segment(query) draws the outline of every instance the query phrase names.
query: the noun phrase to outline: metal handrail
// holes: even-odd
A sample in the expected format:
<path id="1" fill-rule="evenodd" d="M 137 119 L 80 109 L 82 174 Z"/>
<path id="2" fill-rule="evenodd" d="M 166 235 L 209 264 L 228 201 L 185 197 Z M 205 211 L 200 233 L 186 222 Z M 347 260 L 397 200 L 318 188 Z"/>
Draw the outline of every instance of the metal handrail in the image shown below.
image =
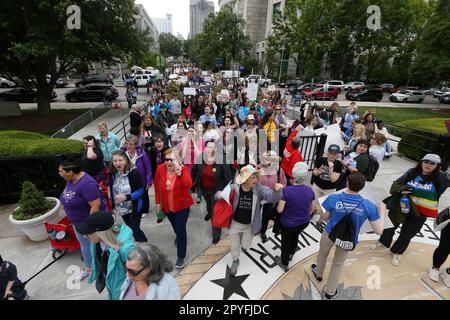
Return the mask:
<path id="1" fill-rule="evenodd" d="M 88 120 L 90 121 L 86 123 L 89 123 L 93 121 L 101 115 L 100 113 L 97 117 L 95 117 L 94 112 L 95 111 L 104 108 L 104 110 L 110 109 L 105 103 L 101 103 L 88 111 L 84 113 L 72 120 L 65 126 L 56 132 L 52 135 L 51 134 L 51 138 L 66 138 L 72 135 L 77 132 L 73 129 L 78 123 L 82 123 L 81 119 L 86 118 L 84 117 L 89 116 Z M 72 129 L 68 133 L 66 133 L 68 129 Z"/>

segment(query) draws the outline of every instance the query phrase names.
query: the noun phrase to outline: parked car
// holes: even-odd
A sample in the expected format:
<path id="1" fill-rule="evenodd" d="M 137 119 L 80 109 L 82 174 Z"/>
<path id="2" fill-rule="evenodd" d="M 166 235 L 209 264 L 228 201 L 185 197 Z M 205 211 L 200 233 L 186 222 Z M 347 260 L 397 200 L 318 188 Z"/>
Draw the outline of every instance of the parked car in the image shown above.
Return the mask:
<path id="1" fill-rule="evenodd" d="M 439 98 L 443 96 L 447 93 L 450 92 L 450 88 L 443 88 L 440 90 L 438 90 L 433 93 L 433 97 L 435 98 Z"/>
<path id="2" fill-rule="evenodd" d="M 75 85 L 76 87 L 85 86 L 92 83 L 101 83 L 114 84 L 113 82 L 108 75 L 94 75 L 90 76 L 87 76 L 84 80 L 76 82 Z"/>
<path id="3" fill-rule="evenodd" d="M 383 91 L 383 87 L 382 87 L 379 85 L 366 85 L 364 88 L 364 90 L 376 90 L 382 93 Z"/>
<path id="4" fill-rule="evenodd" d="M 300 85 L 295 88 L 289 88 L 288 91 L 292 94 L 294 95 L 299 94 L 303 94 L 306 92 L 312 91 L 313 90 L 317 88 L 317 84 L 309 83 L 305 83 Z"/>
<path id="5" fill-rule="evenodd" d="M 446 92 L 445 94 L 440 97 L 439 98 L 439 102 L 442 103 L 446 104 L 450 104 L 450 92 Z"/>
<path id="6" fill-rule="evenodd" d="M 95 101 L 103 101 L 108 94 L 108 89 L 110 92 L 111 100 L 116 99 L 119 95 L 118 90 L 110 84 L 100 83 L 94 83 L 88 85 L 71 90 L 65 93 L 65 100 L 68 102 L 72 102 Z"/>
<path id="7" fill-rule="evenodd" d="M 344 90 L 348 91 L 353 90 L 360 90 L 364 89 L 365 85 L 363 82 L 349 82 L 344 85 Z"/>
<path id="8" fill-rule="evenodd" d="M 298 79 L 294 79 L 286 82 L 281 82 L 278 86 L 290 89 L 288 88 L 295 88 L 302 84 L 303 82 L 302 80 Z"/>
<path id="9" fill-rule="evenodd" d="M 420 91 L 406 90 L 402 90 L 402 91 L 394 93 L 390 95 L 389 100 L 392 102 L 402 102 L 406 103 L 409 102 L 413 102 L 422 103 L 423 102 L 425 98 L 425 94 L 424 93 Z"/>
<path id="10" fill-rule="evenodd" d="M 9 88 L 16 87 L 17 85 L 17 84 L 2 77 L 0 77 L 0 87 L 3 88 Z"/>
<path id="11" fill-rule="evenodd" d="M 382 91 L 370 89 L 371 90 L 355 91 L 350 91 L 346 94 L 346 98 L 349 100 L 354 101 L 373 101 L 378 102 L 382 100 L 383 99 L 383 95 Z"/>
<path id="12" fill-rule="evenodd" d="M 56 88 L 63 88 L 67 86 L 69 82 L 67 78 L 58 78 L 55 85 Z"/>
<path id="13" fill-rule="evenodd" d="M 423 93 L 426 95 L 430 95 L 434 96 L 435 93 L 439 91 L 441 91 L 437 88 L 432 88 L 424 90 L 423 89 Z"/>
<path id="14" fill-rule="evenodd" d="M 390 92 L 395 88 L 394 84 L 388 83 L 384 83 L 379 85 L 382 89 L 383 92 Z"/>
<path id="15" fill-rule="evenodd" d="M 19 87 L 5 92 L 0 93 L 0 100 L 7 101 L 16 101 L 22 103 L 30 103 L 37 102 L 37 91 L 36 91 L 32 89 Z M 53 90 L 49 98 L 52 101 L 56 100 L 57 96 L 57 95 Z"/>
<path id="16" fill-rule="evenodd" d="M 411 86 L 401 86 L 397 88 L 393 88 L 391 91 L 391 93 L 394 93 L 406 90 L 414 91 L 418 91 L 419 89 L 419 87 Z"/>
<path id="17" fill-rule="evenodd" d="M 302 95 L 306 98 L 311 98 L 312 100 L 321 99 L 326 99 L 335 100 L 338 96 L 339 92 L 338 88 L 331 87 L 326 91 L 325 92 L 323 87 L 321 88 L 317 88 L 312 91 L 306 92 Z"/>
<path id="18" fill-rule="evenodd" d="M 344 82 L 340 80 L 329 80 L 324 83 L 324 86 L 326 83 L 329 87 L 333 87 L 338 89 L 339 93 L 343 90 L 344 90 L 345 86 Z"/>

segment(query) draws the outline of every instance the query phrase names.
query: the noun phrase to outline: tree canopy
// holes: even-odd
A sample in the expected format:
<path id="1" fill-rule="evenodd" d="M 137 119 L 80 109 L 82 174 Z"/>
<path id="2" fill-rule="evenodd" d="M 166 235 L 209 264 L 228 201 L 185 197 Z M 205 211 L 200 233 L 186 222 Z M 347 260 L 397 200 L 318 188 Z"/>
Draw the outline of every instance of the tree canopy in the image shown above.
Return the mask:
<path id="1" fill-rule="evenodd" d="M 249 55 L 249 51 L 251 47 L 251 43 L 249 37 L 244 33 L 245 21 L 243 18 L 235 14 L 230 6 L 225 6 L 216 14 L 211 13 L 204 22 L 203 27 L 203 32 L 196 36 L 189 44 L 191 47 L 191 51 L 197 51 L 196 58 L 201 66 L 212 69 L 215 68 L 215 58 L 222 58 L 225 67 L 230 67 L 233 62 L 241 62 L 245 57 Z M 188 52 L 188 56 L 193 53 Z"/>
<path id="2" fill-rule="evenodd" d="M 297 62 L 300 75 L 305 78 L 316 77 L 325 74 L 332 78 L 348 80 L 372 80 L 397 82 L 419 81 L 419 79 L 411 79 L 411 70 L 416 60 L 418 44 L 423 37 L 423 30 L 430 22 L 426 23 L 433 9 L 433 3 L 423 0 L 380 0 L 375 2 L 368 0 L 288 0 L 283 15 L 274 22 L 274 31 L 268 42 L 271 49 L 279 52 L 283 44 L 291 57 Z M 371 25 L 373 14 L 369 9 L 375 3 L 380 9 L 379 28 Z M 447 15 L 447 26 L 449 20 Z"/>
<path id="3" fill-rule="evenodd" d="M 159 36 L 160 53 L 164 56 L 167 57 L 171 56 L 174 57 L 178 57 L 182 55 L 183 43 L 183 42 L 172 34 L 170 33 L 161 33 Z"/>
<path id="4" fill-rule="evenodd" d="M 142 33 L 135 29 L 135 9 L 133 0 L 103 0 L 95 1 L 81 0 L 77 1 L 69 0 L 43 0 L 37 1 L 15 0 L 3 0 L 0 16 L 0 70 L 5 77 L 14 79 L 25 84 L 28 79 L 32 80 L 36 86 L 38 94 L 38 109 L 40 114 L 47 114 L 50 109 L 49 95 L 53 89 L 57 79 L 61 76 L 73 70 L 78 65 L 96 61 L 110 63 L 121 61 L 131 53 L 141 51 L 146 52 L 150 46 L 151 41 L 147 34 Z M 67 8 L 75 3 L 81 8 L 80 29 L 69 29 L 66 22 L 70 16 L 67 12 Z M 48 73 L 52 79 L 47 84 L 46 77 Z"/>

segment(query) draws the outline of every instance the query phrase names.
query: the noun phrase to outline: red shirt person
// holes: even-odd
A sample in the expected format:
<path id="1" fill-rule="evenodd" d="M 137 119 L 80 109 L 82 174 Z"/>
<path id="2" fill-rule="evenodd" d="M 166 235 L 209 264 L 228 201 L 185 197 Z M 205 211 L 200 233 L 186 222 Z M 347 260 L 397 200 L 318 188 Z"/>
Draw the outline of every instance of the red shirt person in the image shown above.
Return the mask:
<path id="1" fill-rule="evenodd" d="M 287 177 L 288 181 L 288 185 L 292 185 L 292 170 L 297 162 L 302 162 L 304 161 L 300 152 L 299 149 L 301 142 L 300 138 L 296 136 L 302 125 L 298 125 L 292 132 L 289 136 L 287 140 L 285 149 L 283 155 L 284 155 L 281 163 L 281 167 Z"/>

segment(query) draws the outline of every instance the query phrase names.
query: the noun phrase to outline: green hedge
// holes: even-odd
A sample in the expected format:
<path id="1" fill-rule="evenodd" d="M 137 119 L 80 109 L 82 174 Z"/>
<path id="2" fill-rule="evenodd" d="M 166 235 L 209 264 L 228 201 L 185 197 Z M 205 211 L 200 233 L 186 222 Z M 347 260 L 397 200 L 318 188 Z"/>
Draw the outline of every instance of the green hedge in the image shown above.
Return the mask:
<path id="1" fill-rule="evenodd" d="M 81 141 L 68 139 L 53 139 L 33 132 L 19 131 L 14 130 L 12 131 L 0 131 L 0 139 L 2 142 L 0 145 L 0 156 L 22 156 L 45 155 L 67 153 L 83 153 L 83 145 Z"/>
<path id="2" fill-rule="evenodd" d="M 403 128 L 394 128 L 391 133 L 402 138 L 398 146 L 398 152 L 411 159 L 418 161 L 427 153 L 435 153 L 444 157 L 446 152 L 448 152 L 450 146 L 442 142 L 441 135 L 447 135 L 447 131 L 445 125 L 445 119 L 439 118 L 432 118 L 430 119 L 412 120 L 404 121 L 397 124 Z"/>
<path id="3" fill-rule="evenodd" d="M 3 130 L 5 131 L 0 131 L 0 138 L 1 140 L 6 139 L 27 139 L 32 140 L 48 138 L 47 136 L 38 133 L 25 131 L 15 130 Z"/>

